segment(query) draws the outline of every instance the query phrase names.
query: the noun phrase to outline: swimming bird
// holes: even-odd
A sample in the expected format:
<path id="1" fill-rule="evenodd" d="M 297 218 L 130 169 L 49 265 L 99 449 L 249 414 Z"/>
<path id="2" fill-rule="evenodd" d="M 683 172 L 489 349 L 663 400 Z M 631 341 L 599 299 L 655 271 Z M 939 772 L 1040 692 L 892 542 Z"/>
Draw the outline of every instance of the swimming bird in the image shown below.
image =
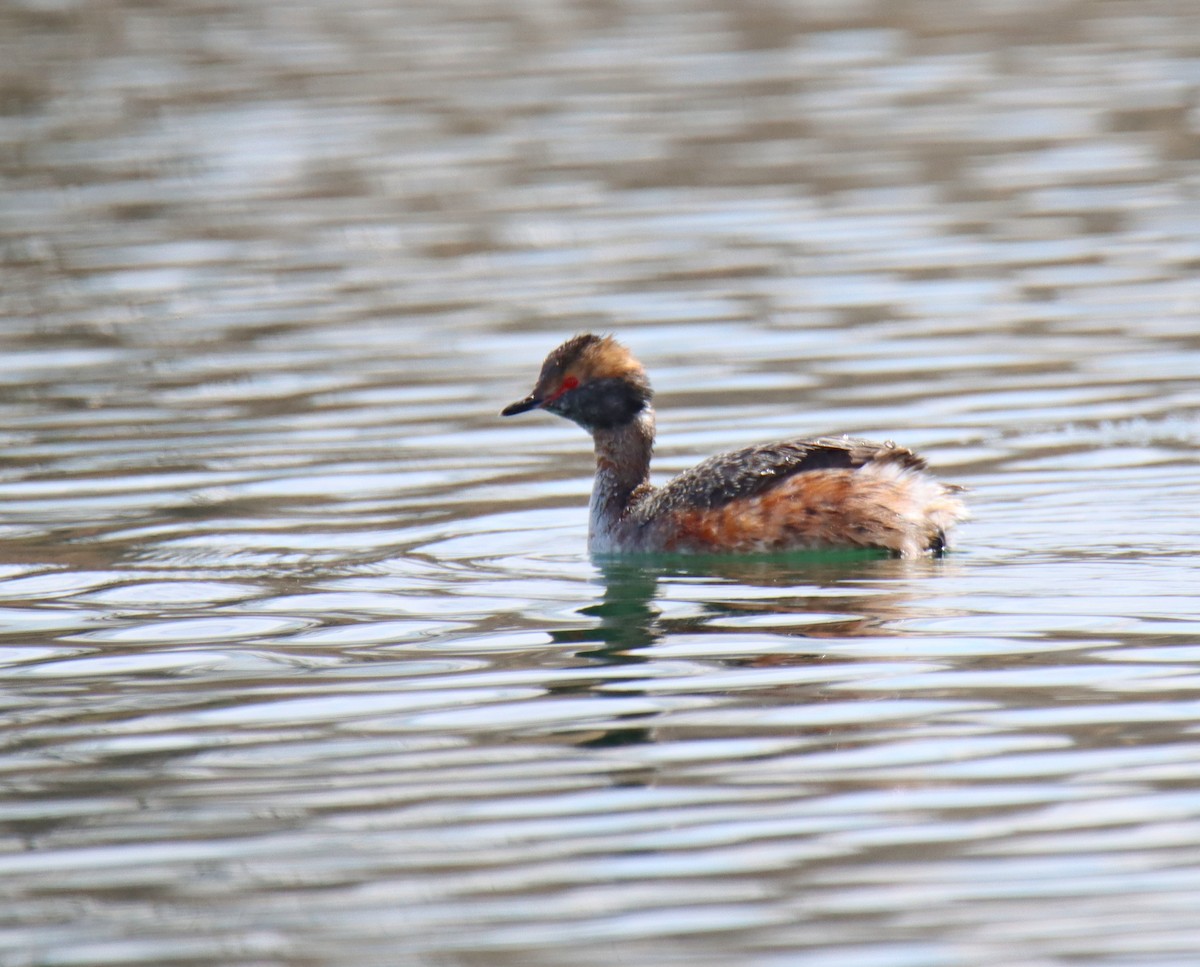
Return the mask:
<path id="1" fill-rule="evenodd" d="M 951 527 L 968 516 L 957 486 L 943 483 L 929 473 L 924 458 L 896 444 L 845 438 L 791 440 L 757 445 L 713 456 L 656 488 L 650 481 L 649 471 L 655 436 L 653 394 L 645 370 L 625 346 L 612 337 L 583 333 L 568 340 L 547 355 L 533 391 L 501 412 L 506 417 L 540 408 L 577 423 L 593 437 L 596 467 L 589 511 L 588 547 L 594 554 L 677 553 L 769 553 L 818 548 L 876 548 L 904 558 L 943 554 Z"/>

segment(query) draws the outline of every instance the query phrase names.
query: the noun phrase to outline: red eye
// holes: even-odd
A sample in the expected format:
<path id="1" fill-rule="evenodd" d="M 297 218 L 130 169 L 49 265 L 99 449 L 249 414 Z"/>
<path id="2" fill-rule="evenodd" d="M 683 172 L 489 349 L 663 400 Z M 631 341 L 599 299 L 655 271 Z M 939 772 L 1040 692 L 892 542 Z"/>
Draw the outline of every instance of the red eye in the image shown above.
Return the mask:
<path id="1" fill-rule="evenodd" d="M 578 387 L 580 381 L 574 376 L 569 376 L 563 379 L 557 390 L 556 390 L 548 396 L 544 403 L 550 403 L 556 401 L 568 391 Z"/>

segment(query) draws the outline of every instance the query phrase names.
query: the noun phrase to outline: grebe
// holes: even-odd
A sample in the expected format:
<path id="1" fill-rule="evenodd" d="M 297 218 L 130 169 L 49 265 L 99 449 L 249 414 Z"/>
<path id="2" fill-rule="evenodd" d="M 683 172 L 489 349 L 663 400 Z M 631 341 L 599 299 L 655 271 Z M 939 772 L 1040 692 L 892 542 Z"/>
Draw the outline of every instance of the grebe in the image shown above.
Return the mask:
<path id="1" fill-rule="evenodd" d="M 893 444 L 834 437 L 763 444 L 711 457 L 657 488 L 648 479 L 655 432 L 651 387 L 641 364 L 614 337 L 580 334 L 562 344 L 546 357 L 532 393 L 501 411 L 505 417 L 540 408 L 574 421 L 593 436 L 597 468 L 590 504 L 588 549 L 596 554 L 655 553 L 750 553 L 838 547 L 878 548 L 906 558 L 943 553 L 949 527 L 968 516 L 956 486 L 944 484 L 927 473 L 925 460 L 913 452 Z"/>

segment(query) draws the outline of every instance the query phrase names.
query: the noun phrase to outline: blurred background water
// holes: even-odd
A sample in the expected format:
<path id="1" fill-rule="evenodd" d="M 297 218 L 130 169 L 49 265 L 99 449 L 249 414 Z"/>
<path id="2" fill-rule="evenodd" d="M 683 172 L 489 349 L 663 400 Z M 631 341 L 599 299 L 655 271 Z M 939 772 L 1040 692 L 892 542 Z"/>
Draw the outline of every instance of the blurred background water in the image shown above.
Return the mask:
<path id="1" fill-rule="evenodd" d="M 441 0 L 429 3 L 13 0 L 0 8 L 0 414 L 0 962 L 9 967 L 734 964 L 761 967 L 1188 965 L 1200 961 L 1200 480 L 1200 6 L 1178 0 L 728 0 Z M 661 474 L 718 449 L 789 436 L 851 432 L 920 447 L 948 480 L 971 486 L 974 517 L 945 561 L 837 560 L 598 566 L 585 555 L 589 446 L 578 429 L 540 415 L 502 424 L 496 411 L 528 390 L 543 354 L 575 330 L 616 331 L 647 364 L 658 391 Z"/>

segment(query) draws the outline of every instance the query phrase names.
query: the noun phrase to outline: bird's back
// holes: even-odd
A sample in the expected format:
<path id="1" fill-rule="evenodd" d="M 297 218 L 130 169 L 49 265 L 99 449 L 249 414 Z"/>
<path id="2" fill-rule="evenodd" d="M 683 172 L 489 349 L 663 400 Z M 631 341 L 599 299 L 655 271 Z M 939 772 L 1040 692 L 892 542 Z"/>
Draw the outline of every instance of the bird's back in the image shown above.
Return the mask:
<path id="1" fill-rule="evenodd" d="M 646 492 L 630 509 L 628 536 L 637 549 L 688 552 L 768 552 L 828 546 L 880 547 L 908 557 L 943 549 L 946 529 L 967 515 L 956 491 L 927 474 L 925 461 L 912 451 L 892 444 L 845 438 L 825 438 L 811 441 L 787 441 L 751 447 L 711 457 L 657 489 Z"/>

